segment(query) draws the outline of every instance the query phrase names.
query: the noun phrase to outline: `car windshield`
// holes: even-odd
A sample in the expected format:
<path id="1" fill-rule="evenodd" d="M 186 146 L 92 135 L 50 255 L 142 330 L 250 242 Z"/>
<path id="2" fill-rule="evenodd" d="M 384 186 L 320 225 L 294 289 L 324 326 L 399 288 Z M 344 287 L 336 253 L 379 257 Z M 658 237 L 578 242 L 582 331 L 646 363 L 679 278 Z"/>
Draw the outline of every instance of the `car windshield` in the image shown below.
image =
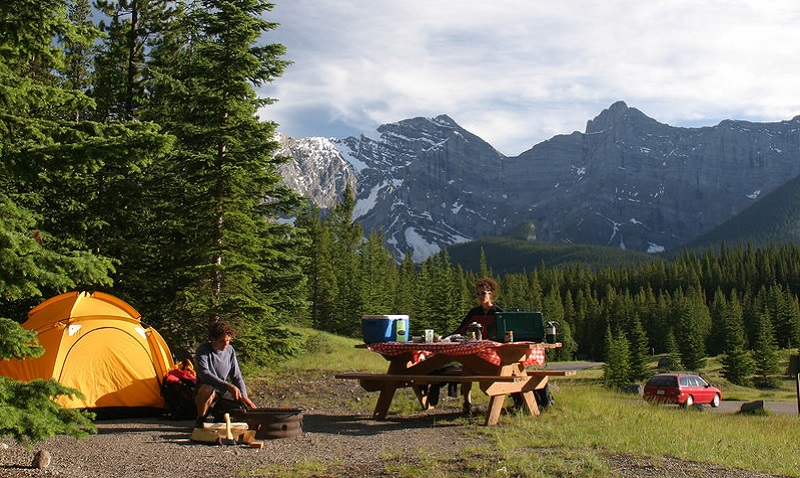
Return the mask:
<path id="1" fill-rule="evenodd" d="M 657 387 L 674 387 L 678 384 L 675 376 L 653 376 L 647 383 L 648 386 Z"/>

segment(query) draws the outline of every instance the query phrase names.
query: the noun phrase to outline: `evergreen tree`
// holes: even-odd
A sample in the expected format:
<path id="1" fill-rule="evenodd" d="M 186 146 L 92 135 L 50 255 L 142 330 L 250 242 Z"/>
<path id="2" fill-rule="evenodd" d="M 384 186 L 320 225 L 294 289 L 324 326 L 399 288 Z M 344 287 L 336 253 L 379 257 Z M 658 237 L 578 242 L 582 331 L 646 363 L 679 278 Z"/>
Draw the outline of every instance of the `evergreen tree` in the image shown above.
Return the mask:
<path id="1" fill-rule="evenodd" d="M 407 254 L 403 259 L 399 266 L 397 287 L 395 293 L 394 310 L 401 314 L 408 315 L 412 324 L 418 314 L 414 305 L 418 289 L 416 268 L 411 254 Z"/>
<path id="2" fill-rule="evenodd" d="M 394 293 L 397 288 L 398 274 L 395 260 L 384 245 L 385 241 L 383 236 L 374 231 L 369 234 L 367 241 L 360 249 L 361 266 L 359 275 L 362 279 L 358 289 L 362 292 L 363 313 L 369 315 L 382 315 L 395 313 L 394 304 Z"/>
<path id="3" fill-rule="evenodd" d="M 499 286 L 503 289 L 504 307 L 508 310 L 530 310 L 530 287 L 525 274 L 509 274 L 502 277 Z"/>
<path id="4" fill-rule="evenodd" d="M 544 299 L 543 304 L 543 321 L 545 325 L 549 322 L 553 322 L 557 323 L 558 339 L 562 344 L 562 349 L 547 349 L 547 355 L 548 360 L 555 361 L 559 355 L 563 348 L 563 343 L 564 337 L 563 333 L 566 322 L 564 318 L 564 310 L 560 295 L 557 289 L 553 288 Z"/>
<path id="5" fill-rule="evenodd" d="M 543 311 L 543 293 L 538 273 L 534 272 L 529 276 L 530 292 L 527 303 L 528 305 L 528 310 L 535 311 Z"/>
<path id="6" fill-rule="evenodd" d="M 466 315 L 466 313 L 472 306 L 474 299 L 474 285 L 468 284 L 463 269 L 458 265 L 452 272 L 456 288 L 454 291 L 453 306 L 454 308 L 453 313 L 448 322 L 447 327 L 444 333 L 448 334 L 452 333 L 461 322 Z M 466 291 L 469 291 L 468 295 Z"/>
<path id="7" fill-rule="evenodd" d="M 559 335 L 559 340 L 562 344 L 562 348 L 553 349 L 549 349 L 554 351 L 552 358 L 553 361 L 569 361 L 574 360 L 578 349 L 578 346 L 572 335 L 572 328 L 566 319 L 560 322 Z"/>
<path id="8" fill-rule="evenodd" d="M 736 348 L 727 351 L 720 359 L 722 366 L 722 370 L 721 375 L 726 379 L 733 384 L 746 386 L 752 383 L 748 380 L 755 369 L 754 362 L 749 351 L 742 348 Z"/>
<path id="9" fill-rule="evenodd" d="M 648 377 L 650 374 L 648 363 L 649 351 L 648 340 L 637 314 L 634 314 L 628 321 L 625 334 L 629 344 L 630 360 L 630 371 L 632 380 L 639 380 Z"/>
<path id="10" fill-rule="evenodd" d="M 427 259 L 420 264 L 416 282 L 417 288 L 414 300 L 415 320 L 411 326 L 414 333 L 419 335 L 423 329 L 434 327 L 434 320 L 436 317 L 437 303 L 439 299 L 437 288 L 436 274 L 435 270 L 437 266 L 433 257 Z"/>
<path id="11" fill-rule="evenodd" d="M 712 324 L 712 331 L 707 346 L 710 355 L 717 355 L 726 350 L 725 337 L 725 321 L 728 310 L 728 305 L 724 294 L 721 288 L 717 288 L 714 294 L 713 300 L 709 308 Z"/>
<path id="12" fill-rule="evenodd" d="M 363 306 L 361 299 L 360 259 L 358 254 L 363 237 L 363 232 L 359 223 L 353 222 L 352 218 L 355 205 L 355 194 L 348 186 L 345 190 L 342 200 L 333 210 L 329 222 L 332 238 L 331 257 L 335 278 L 337 294 L 334 298 L 333 330 L 343 335 L 354 337 L 360 333 L 360 318 L 362 314 Z"/>
<path id="13" fill-rule="evenodd" d="M 576 314 L 582 318 L 578 323 L 583 325 L 583 327 L 575 329 L 574 334 L 578 343 L 579 350 L 582 350 L 586 356 L 594 360 L 602 360 L 604 356 L 604 344 L 600 338 L 595 335 L 596 326 L 595 325 L 602 316 L 599 302 L 587 283 L 584 288 L 578 292 L 576 299 L 578 313 Z"/>
<path id="14" fill-rule="evenodd" d="M 767 296 L 767 300 L 765 305 L 774 325 L 776 339 L 780 348 L 796 348 L 800 343 L 800 317 L 798 317 L 797 298 L 786 292 L 781 284 L 776 284 L 768 289 Z"/>
<path id="15" fill-rule="evenodd" d="M 68 9 L 68 18 L 79 34 L 73 37 L 68 37 L 63 40 L 65 55 L 64 88 L 85 92 L 90 88 L 93 44 L 97 39 L 99 33 L 90 19 L 91 13 L 91 7 L 88 0 L 73 0 Z M 73 117 L 73 121 L 77 122 L 81 121 L 86 111 L 76 110 Z"/>
<path id="16" fill-rule="evenodd" d="M 603 379 L 606 386 L 620 388 L 631 382 L 631 375 L 629 345 L 623 333 L 613 335 L 609 326 L 605 334 L 605 344 L 606 356 L 604 368 L 604 375 Z"/>
<path id="17" fill-rule="evenodd" d="M 563 302 L 563 319 L 560 324 L 559 336 L 559 340 L 562 344 L 561 348 L 555 350 L 553 360 L 558 361 L 567 361 L 574 360 L 578 351 L 578 344 L 572 334 L 573 327 L 571 324 L 576 316 L 576 313 L 570 290 L 566 290 Z"/>
<path id="18" fill-rule="evenodd" d="M 158 217 L 163 223 L 161 259 L 174 278 L 162 282 L 167 286 L 161 293 L 169 296 L 167 311 L 172 316 L 165 319 L 186 346 L 203 337 L 208 323 L 226 319 L 239 329 L 240 347 L 245 357 L 269 353 L 257 337 L 280 335 L 276 328 L 279 310 L 274 306 L 299 287 L 299 255 L 296 232 L 290 225 L 277 221 L 280 215 L 292 212 L 298 203 L 296 195 L 282 185 L 276 166 L 285 159 L 273 155 L 279 146 L 274 136 L 275 124 L 257 119 L 257 111 L 273 100 L 256 96 L 254 88 L 279 77 L 287 63 L 279 57 L 285 53 L 283 45 L 263 43 L 263 35 L 277 26 L 264 18 L 273 5 L 261 0 L 203 1 L 186 5 L 185 15 L 177 15 L 172 30 L 151 51 L 147 89 L 151 94 L 143 117 L 156 118 L 166 131 L 176 137 L 176 148 L 163 166 L 161 181 L 163 199 L 156 203 Z M 274 285 L 280 274 L 280 288 Z"/>
<path id="19" fill-rule="evenodd" d="M 102 14 L 99 26 L 104 34 L 100 48 L 95 57 L 94 86 L 90 92 L 97 106 L 93 114 L 98 121 L 126 121 L 139 119 L 149 99 L 146 89 L 153 73 L 148 70 L 148 52 L 176 39 L 173 35 L 180 35 L 181 23 L 185 21 L 184 3 L 166 0 L 96 0 L 95 5 Z"/>
<path id="20" fill-rule="evenodd" d="M 113 270 L 111 257 L 98 254 L 91 234 L 98 234 L 104 223 L 102 216 L 109 212 L 97 210 L 97 177 L 103 174 L 111 161 L 123 154 L 144 154 L 148 150 L 160 148 L 161 137 L 150 135 L 150 125 L 104 125 L 76 120 L 76 113 L 91 107 L 91 100 L 78 88 L 84 81 L 75 65 L 69 74 L 65 53 L 58 44 L 67 44 L 73 48 L 73 58 L 77 58 L 80 46 L 88 44 L 96 33 L 79 20 L 75 24 L 67 18 L 65 2 L 54 1 L 41 5 L 31 2 L 1 6 L 0 26 L 0 47 L 5 57 L 0 70 L 0 179 L 0 203 L 4 209 L 5 233 L 8 240 L 20 233 L 32 240 L 15 239 L 11 245 L 15 259 L 6 268 L 6 274 L 18 274 L 25 267 L 26 279 L 40 277 L 54 270 L 60 271 L 51 279 L 34 280 L 27 285 L 29 289 L 6 297 L 6 304 L 19 299 L 35 299 L 71 288 L 82 287 L 94 289 L 110 285 L 109 275 Z"/>
<path id="21" fill-rule="evenodd" d="M 763 313 L 758 316 L 758 323 L 756 339 L 753 344 L 753 357 L 755 364 L 756 385 L 763 387 L 773 387 L 777 386 L 777 380 L 776 375 L 780 374 L 780 367 L 777 354 L 778 349 L 771 322 L 767 316 Z"/>
<path id="22" fill-rule="evenodd" d="M 9 134 L 2 135 L 3 151 L 12 152 L 14 157 L 3 161 L 14 178 L 5 191 L 18 205 L 35 213 L 43 244 L 55 238 L 60 251 L 80 250 L 91 251 L 94 260 L 115 261 L 103 274 L 111 274 L 117 284 L 121 282 L 126 265 L 139 258 L 120 248 L 122 244 L 138 243 L 136 234 L 147 221 L 130 220 L 137 203 L 127 199 L 140 188 L 133 186 L 143 169 L 168 147 L 169 138 L 158 132 L 156 125 L 141 122 L 109 123 L 89 121 L 94 103 L 85 93 L 90 77 L 87 69 L 91 62 L 91 46 L 100 33 L 89 23 L 87 1 L 71 3 L 68 15 L 62 18 L 63 11 L 48 20 L 27 17 L 20 21 L 33 31 L 32 25 L 51 26 L 49 42 L 43 30 L 37 41 L 46 42 L 35 48 L 48 51 L 30 51 L 15 59 L 10 56 L 4 58 L 9 66 L 5 93 L 20 92 L 13 104 L 6 104 L 9 114 L 1 120 Z M 74 287 L 95 290 L 111 285 L 108 281 L 78 281 Z M 24 58 L 31 53 L 29 59 L 37 64 L 32 71 Z M 64 2 L 50 2 L 47 6 L 59 5 L 63 8 Z M 61 290 L 46 290 L 42 294 L 50 295 Z M 17 46 L 25 44 L 14 39 Z"/>
<path id="23" fill-rule="evenodd" d="M 49 229 L 42 194 L 48 193 L 38 189 L 38 180 L 58 181 L 65 170 L 57 167 L 59 160 L 66 160 L 70 151 L 91 135 L 77 126 L 74 113 L 90 105 L 82 91 L 62 82 L 67 70 L 65 53 L 58 44 L 86 45 L 92 35 L 69 21 L 65 1 L 25 1 L 0 3 L 0 49 L 3 53 L 3 61 L 0 65 L 0 265 L 0 297 L 0 359 L 39 357 L 43 351 L 36 341 L 36 334 L 21 328 L 13 318 L 21 320 L 23 307 L 14 306 L 38 301 L 45 293 L 64 290 L 85 284 L 110 285 L 111 259 L 92 255 L 84 242 L 57 235 Z M 37 442 L 57 434 L 66 434 L 79 437 L 95 431 L 90 415 L 83 411 L 64 409 L 51 399 L 77 392 L 59 385 L 55 380 L 24 383 L 0 376 L 0 433 L 23 443 Z"/>
<path id="24" fill-rule="evenodd" d="M 479 276 L 482 278 L 493 278 L 491 269 L 488 265 L 488 263 L 483 246 L 481 249 L 479 259 Z"/>
<path id="25" fill-rule="evenodd" d="M 724 347 L 725 353 L 721 359 L 723 368 L 722 375 L 733 384 L 742 385 L 748 385 L 750 376 L 754 371 L 754 363 L 749 352 L 746 348 L 745 337 L 742 321 L 742 312 L 738 297 L 735 290 L 731 292 L 731 297 L 726 305 L 722 319 L 722 329 L 724 333 Z"/>
<path id="26" fill-rule="evenodd" d="M 551 289 L 544 299 L 543 302 L 543 320 L 545 324 L 548 322 L 558 322 L 560 325 L 564 320 L 564 310 L 562 301 L 558 289 Z"/>
<path id="27" fill-rule="evenodd" d="M 335 264 L 331 261 L 333 245 L 331 229 L 324 222 L 316 229 L 316 233 L 312 236 L 314 240 L 311 255 L 310 265 L 312 275 L 308 276 L 311 283 L 312 295 L 310 299 L 313 305 L 312 310 L 311 323 L 314 328 L 333 332 L 337 330 L 336 298 L 338 294 L 338 286 L 336 280 Z"/>
<path id="28" fill-rule="evenodd" d="M 706 362 L 705 341 L 704 329 L 702 319 L 698 312 L 699 306 L 688 296 L 679 304 L 675 306 L 679 308 L 678 326 L 676 332 L 676 338 L 680 352 L 681 363 L 689 370 L 698 370 L 704 367 Z"/>
<path id="29" fill-rule="evenodd" d="M 671 330 L 667 334 L 664 346 L 666 355 L 672 360 L 670 360 L 675 368 L 682 367 L 681 357 L 679 348 L 675 336 Z"/>
<path id="30" fill-rule="evenodd" d="M 47 381 L 39 379 L 24 383 L 0 375 L 0 408 L 4 411 L 0 416 L 0 434 L 8 436 L 21 443 L 30 444 L 58 435 L 68 435 L 81 438 L 97 431 L 91 420 L 92 415 L 85 411 L 63 408 L 52 399 L 63 396 L 80 395 L 79 391 L 60 385 L 54 378 Z M 36 332 L 24 329 L 13 320 L 0 318 L 0 360 L 19 359 L 42 356 L 43 350 L 38 344 Z"/>
<path id="31" fill-rule="evenodd" d="M 436 331 L 442 334 L 448 334 L 454 330 L 465 314 L 466 307 L 463 301 L 463 290 L 465 286 L 463 279 L 463 270 L 459 267 L 453 269 L 449 253 L 445 249 L 442 259 L 440 271 L 443 288 L 442 290 L 443 298 L 442 306 L 440 310 L 443 319 L 436 324 Z"/>

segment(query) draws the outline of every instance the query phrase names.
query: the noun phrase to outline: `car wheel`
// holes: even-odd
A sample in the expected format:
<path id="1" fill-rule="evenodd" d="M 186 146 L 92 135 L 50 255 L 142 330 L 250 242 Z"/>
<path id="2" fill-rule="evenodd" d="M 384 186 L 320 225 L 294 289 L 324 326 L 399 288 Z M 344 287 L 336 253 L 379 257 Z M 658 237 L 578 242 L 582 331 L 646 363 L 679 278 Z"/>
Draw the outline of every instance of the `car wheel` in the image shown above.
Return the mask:
<path id="1" fill-rule="evenodd" d="M 692 406 L 694 402 L 693 397 L 690 395 L 688 395 L 686 400 L 683 406 L 687 408 Z"/>
<path id="2" fill-rule="evenodd" d="M 719 394 L 715 394 L 713 398 L 711 403 L 711 407 L 718 407 L 720 403 L 720 398 Z"/>

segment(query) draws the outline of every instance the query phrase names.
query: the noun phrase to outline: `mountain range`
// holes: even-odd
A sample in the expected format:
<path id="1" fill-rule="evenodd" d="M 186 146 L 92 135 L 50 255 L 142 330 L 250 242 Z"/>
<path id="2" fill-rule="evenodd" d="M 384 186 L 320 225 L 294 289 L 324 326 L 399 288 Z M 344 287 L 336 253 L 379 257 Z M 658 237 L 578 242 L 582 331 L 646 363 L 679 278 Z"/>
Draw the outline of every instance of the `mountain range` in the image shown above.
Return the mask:
<path id="1" fill-rule="evenodd" d="M 620 100 L 587 122 L 585 132 L 557 135 L 516 156 L 507 156 L 445 115 L 429 118 L 414 118 L 382 125 L 374 132 L 345 138 L 291 138 L 281 135 L 282 154 L 293 158 L 280 169 L 285 183 L 324 209 L 337 203 L 348 185 L 357 193 L 354 217 L 366 231 L 382 231 L 388 247 L 400 257 L 410 253 L 417 262 L 452 245 L 481 238 L 508 235 L 539 243 L 598 245 L 651 253 L 672 251 L 701 242 L 721 226 L 800 174 L 800 117 L 768 124 L 726 119 L 715 126 L 695 128 L 676 127 L 658 122 Z"/>

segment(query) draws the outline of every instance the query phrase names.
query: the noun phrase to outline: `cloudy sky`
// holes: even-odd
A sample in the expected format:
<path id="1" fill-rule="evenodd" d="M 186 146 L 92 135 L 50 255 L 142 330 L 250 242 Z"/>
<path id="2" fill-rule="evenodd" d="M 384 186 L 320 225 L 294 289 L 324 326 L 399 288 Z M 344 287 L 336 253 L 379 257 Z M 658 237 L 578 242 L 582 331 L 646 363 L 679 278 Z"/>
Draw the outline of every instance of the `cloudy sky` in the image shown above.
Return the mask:
<path id="1" fill-rule="evenodd" d="M 280 101 L 262 111 L 261 116 L 279 122 L 279 130 L 291 136 L 346 136 L 374 130 L 378 125 L 413 117 L 445 114 L 507 155 L 516 155 L 557 134 L 584 131 L 586 122 L 619 99 L 658 121 L 676 126 L 712 126 L 724 119 L 779 122 L 800 115 L 800 3 L 795 0 L 369 0 L 274 0 L 275 7 L 268 18 L 281 24 L 266 40 L 285 44 L 291 65 L 278 80 L 260 89 L 261 93 Z"/>

